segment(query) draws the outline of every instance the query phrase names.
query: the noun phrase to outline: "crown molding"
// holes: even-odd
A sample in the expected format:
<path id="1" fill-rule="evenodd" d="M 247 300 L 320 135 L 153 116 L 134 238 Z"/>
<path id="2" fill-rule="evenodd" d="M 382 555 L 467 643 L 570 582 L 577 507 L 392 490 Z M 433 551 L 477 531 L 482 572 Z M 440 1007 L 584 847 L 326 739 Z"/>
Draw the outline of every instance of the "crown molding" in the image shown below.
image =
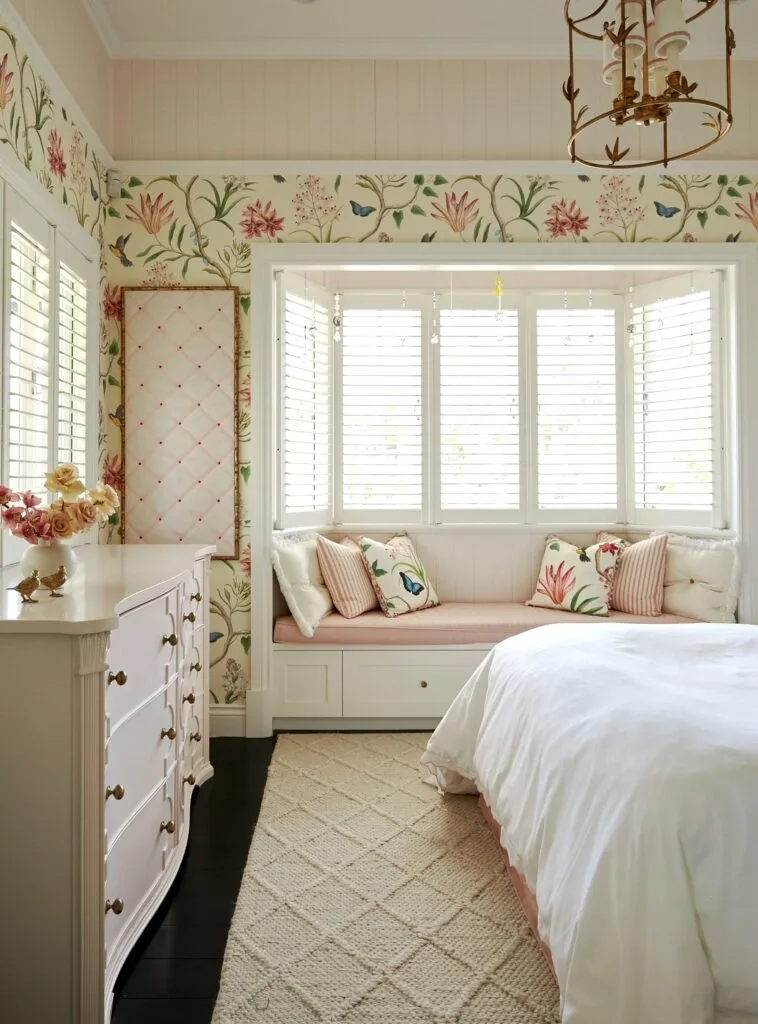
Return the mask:
<path id="1" fill-rule="evenodd" d="M 122 56 L 121 50 L 122 46 L 119 36 L 108 11 L 104 4 L 103 0 L 82 0 L 85 9 L 98 34 L 107 54 L 112 59 Z"/>
<path id="2" fill-rule="evenodd" d="M 106 166 L 111 166 L 112 158 L 108 148 L 83 112 L 80 106 L 44 51 L 40 46 L 10 0 L 0 0 L 0 18 L 20 40 L 34 67 L 43 74 L 49 85 L 57 103 L 66 107 L 76 125 L 85 136 Z"/>

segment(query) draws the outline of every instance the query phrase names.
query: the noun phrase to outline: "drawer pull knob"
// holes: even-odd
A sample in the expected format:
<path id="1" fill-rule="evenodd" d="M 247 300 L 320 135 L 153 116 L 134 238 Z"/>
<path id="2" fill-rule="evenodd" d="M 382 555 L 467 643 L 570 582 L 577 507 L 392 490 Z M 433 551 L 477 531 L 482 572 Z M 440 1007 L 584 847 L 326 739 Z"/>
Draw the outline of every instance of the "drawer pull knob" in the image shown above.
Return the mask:
<path id="1" fill-rule="evenodd" d="M 183 616 L 184 621 L 189 621 L 190 623 L 194 623 L 196 619 L 195 613 L 191 612 Z"/>
<path id="2" fill-rule="evenodd" d="M 202 599 L 202 595 L 199 591 L 196 593 L 191 595 L 190 600 L 193 600 L 199 603 L 200 603 Z"/>
<path id="3" fill-rule="evenodd" d="M 116 915 L 120 915 L 124 909 L 124 902 L 120 899 L 115 899 L 114 901 L 106 900 L 105 907 L 105 911 L 106 915 L 110 910 Z"/>
<path id="4" fill-rule="evenodd" d="M 160 824 L 159 832 L 165 832 L 170 835 L 175 832 L 175 826 L 174 822 L 169 820 L 170 821 L 162 821 Z"/>
<path id="5" fill-rule="evenodd" d="M 115 681 L 117 685 L 122 686 L 127 682 L 127 674 L 122 671 L 118 671 L 117 673 L 110 672 L 108 676 L 108 684 L 110 684 Z"/>
<path id="6" fill-rule="evenodd" d="M 177 635 L 173 633 L 167 636 L 163 634 L 162 641 L 163 645 L 168 644 L 173 647 L 177 646 L 178 640 Z"/>
<path id="7" fill-rule="evenodd" d="M 201 663 L 199 661 L 194 663 L 193 662 L 190 666 L 191 670 L 199 673 L 201 671 L 202 667 Z"/>
<path id="8" fill-rule="evenodd" d="M 201 732 L 197 731 L 193 733 L 191 733 L 189 738 L 194 741 L 196 742 L 200 742 L 202 738 Z"/>
<path id="9" fill-rule="evenodd" d="M 184 783 L 193 786 L 195 785 L 195 778 L 194 774 L 189 774 L 183 779 Z"/>
<path id="10" fill-rule="evenodd" d="M 191 705 L 195 704 L 196 698 L 194 691 L 189 694 L 183 697 L 183 702 L 189 703 Z"/>
<path id="11" fill-rule="evenodd" d="M 106 800 L 112 796 L 113 796 L 115 800 L 120 801 L 125 796 L 125 790 L 123 786 L 118 784 L 113 787 L 107 787 L 105 795 Z"/>
<path id="12" fill-rule="evenodd" d="M 167 728 L 162 729 L 160 735 L 161 739 L 166 738 L 172 741 L 176 738 L 176 730 L 172 727 L 165 729 Z"/>
<path id="13" fill-rule="evenodd" d="M 421 688 L 425 688 L 428 686 L 428 682 L 425 680 L 421 680 L 420 682 L 420 686 Z"/>

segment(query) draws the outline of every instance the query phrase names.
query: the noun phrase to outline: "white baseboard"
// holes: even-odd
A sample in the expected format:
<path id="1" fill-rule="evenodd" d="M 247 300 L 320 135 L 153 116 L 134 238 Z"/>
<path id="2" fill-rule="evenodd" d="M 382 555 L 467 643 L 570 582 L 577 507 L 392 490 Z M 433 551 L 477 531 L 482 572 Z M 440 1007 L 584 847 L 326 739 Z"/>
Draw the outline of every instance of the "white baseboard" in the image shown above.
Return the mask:
<path id="1" fill-rule="evenodd" d="M 211 705 L 209 712 L 209 725 L 210 737 L 246 737 L 246 718 L 245 705 L 240 705 Z"/>
<path id="2" fill-rule="evenodd" d="M 310 731 L 323 732 L 346 731 L 373 732 L 408 731 L 420 732 L 433 731 L 439 723 L 440 718 L 296 718 L 274 717 L 272 729 L 284 732 L 291 731 Z"/>

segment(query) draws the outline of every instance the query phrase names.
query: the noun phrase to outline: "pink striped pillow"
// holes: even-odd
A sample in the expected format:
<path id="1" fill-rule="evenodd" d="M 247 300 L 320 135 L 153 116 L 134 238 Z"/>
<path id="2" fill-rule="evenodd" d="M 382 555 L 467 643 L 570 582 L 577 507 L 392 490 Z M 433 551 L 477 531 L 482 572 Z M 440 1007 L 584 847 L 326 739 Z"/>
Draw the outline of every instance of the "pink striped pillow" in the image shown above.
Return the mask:
<path id="1" fill-rule="evenodd" d="M 596 537 L 597 543 L 614 542 L 622 546 L 610 598 L 611 608 L 627 613 L 644 616 L 657 616 L 661 614 L 664 594 L 664 578 L 668 538 L 665 534 L 655 536 L 630 544 L 618 537 L 601 531 Z"/>
<path id="2" fill-rule="evenodd" d="M 356 617 L 365 612 L 378 607 L 378 600 L 364 562 L 359 545 L 353 540 L 347 537 L 338 544 L 320 535 L 317 538 L 317 550 L 319 563 L 324 580 L 335 606 L 342 616 L 349 619 Z"/>

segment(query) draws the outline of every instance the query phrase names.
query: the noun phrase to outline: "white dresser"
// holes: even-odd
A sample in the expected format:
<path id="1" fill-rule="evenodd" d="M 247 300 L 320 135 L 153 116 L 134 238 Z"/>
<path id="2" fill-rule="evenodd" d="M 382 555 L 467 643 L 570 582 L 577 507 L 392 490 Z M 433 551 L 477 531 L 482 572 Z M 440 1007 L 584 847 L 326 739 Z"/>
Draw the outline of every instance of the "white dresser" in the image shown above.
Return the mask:
<path id="1" fill-rule="evenodd" d="M 208 756 L 208 706 L 210 546 L 137 545 L 79 548 L 80 568 L 57 600 L 38 590 L 38 603 L 22 605 L 19 595 L 6 589 L 21 578 L 17 567 L 0 572 L 0 769 L 0 1018 L 10 1024 L 100 1024 L 109 1020 L 113 985 L 127 955 L 176 876 L 187 844 L 192 790 L 213 775 Z"/>

